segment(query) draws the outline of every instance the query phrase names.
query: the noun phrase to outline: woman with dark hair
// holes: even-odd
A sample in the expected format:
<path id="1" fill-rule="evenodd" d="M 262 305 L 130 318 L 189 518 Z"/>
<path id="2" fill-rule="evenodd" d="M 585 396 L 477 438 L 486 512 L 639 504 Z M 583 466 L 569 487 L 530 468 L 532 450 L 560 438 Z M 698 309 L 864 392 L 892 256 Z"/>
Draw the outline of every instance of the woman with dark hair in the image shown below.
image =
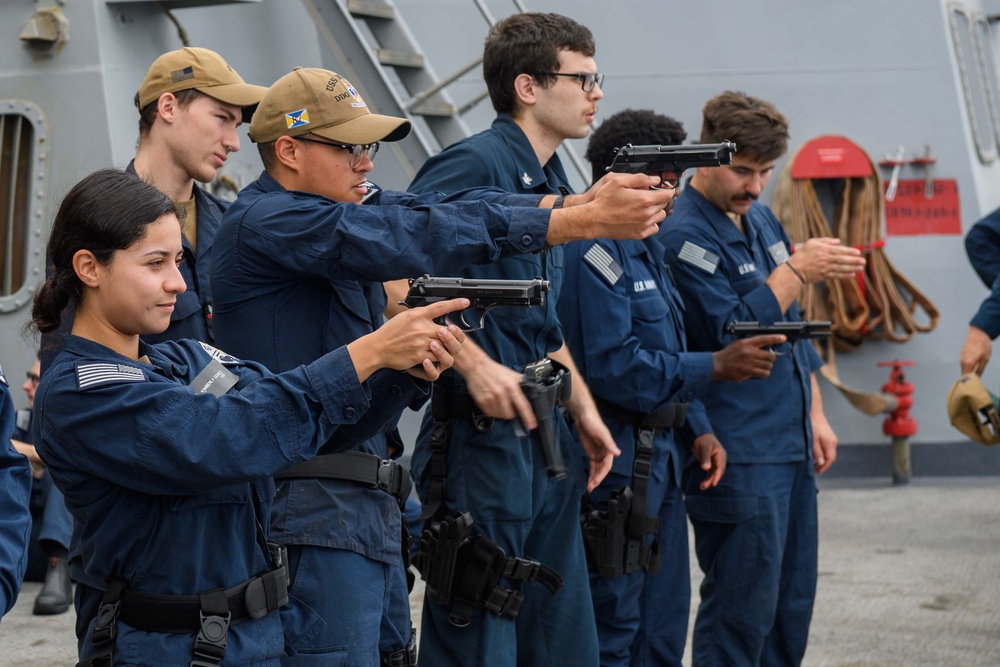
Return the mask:
<path id="1" fill-rule="evenodd" d="M 397 315 L 380 329 L 295 370 L 274 376 L 259 364 L 244 362 L 192 339 L 147 346 L 139 337 L 165 329 L 177 295 L 186 288 L 178 267 L 182 255 L 181 228 L 173 202 L 153 187 L 124 172 L 104 169 L 84 178 L 62 201 L 49 240 L 50 276 L 35 297 L 33 324 L 42 333 L 56 331 L 66 305 L 76 306 L 72 330 L 35 392 L 34 440 L 78 525 L 82 563 L 75 562 L 78 610 L 97 610 L 81 647 L 82 665 L 279 665 L 279 656 L 314 628 L 317 618 L 281 618 L 271 613 L 287 601 L 287 573 L 280 546 L 266 542 L 267 514 L 275 488 L 271 475 L 314 456 L 333 435 L 336 450 L 345 449 L 382 426 L 377 405 L 370 409 L 365 381 L 378 368 L 393 368 L 430 381 L 451 364 L 464 336 L 454 327 L 439 327 L 432 319 L 467 306 L 467 299 L 443 302 Z"/>

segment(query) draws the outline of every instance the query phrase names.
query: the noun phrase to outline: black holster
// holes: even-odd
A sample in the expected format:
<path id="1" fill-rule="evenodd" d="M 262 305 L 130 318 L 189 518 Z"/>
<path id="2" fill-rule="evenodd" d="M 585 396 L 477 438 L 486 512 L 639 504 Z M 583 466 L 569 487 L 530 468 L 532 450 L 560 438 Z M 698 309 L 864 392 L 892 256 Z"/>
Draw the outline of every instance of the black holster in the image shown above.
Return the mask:
<path id="1" fill-rule="evenodd" d="M 559 479 L 565 478 L 567 471 L 560 449 L 552 416 L 557 403 L 569 400 L 571 396 L 571 373 L 566 367 L 550 359 L 546 358 L 536 363 L 526 366 L 522 375 L 521 388 L 530 403 L 538 422 L 537 428 L 531 433 L 537 437 L 541 447 L 549 476 Z"/>
<path id="2" fill-rule="evenodd" d="M 419 550 L 414 562 L 426 583 L 426 594 L 431 601 L 449 607 L 449 622 L 457 627 L 466 627 L 477 610 L 484 609 L 502 617 L 513 619 L 518 615 L 524 593 L 498 585 L 501 577 L 522 582 L 538 581 L 555 594 L 561 587 L 564 581 L 555 571 L 534 560 L 506 556 L 505 552 L 496 543 L 482 535 L 471 535 L 473 520 L 469 513 L 427 522 L 421 537 Z"/>
<path id="3" fill-rule="evenodd" d="M 657 540 L 659 517 L 650 514 L 647 505 L 648 483 L 652 468 L 651 462 L 654 452 L 653 440 L 658 433 L 684 425 L 686 418 L 687 405 L 683 403 L 668 404 L 651 414 L 644 414 L 624 408 L 601 398 L 594 397 L 602 417 L 616 418 L 633 424 L 635 437 L 635 456 L 633 464 L 631 485 L 612 492 L 606 510 L 595 510 L 585 496 L 581 508 L 581 523 L 589 569 L 605 577 L 612 578 L 635 572 L 641 568 L 652 574 L 658 572 L 660 564 Z M 647 535 L 653 535 L 653 541 L 647 545 Z"/>
<path id="4" fill-rule="evenodd" d="M 588 568 L 607 578 L 614 578 L 622 575 L 625 570 L 625 531 L 626 521 L 632 506 L 633 493 L 629 487 L 624 487 L 611 493 L 607 510 L 602 511 L 593 509 L 587 496 L 583 497 L 580 521 L 585 546 Z"/>

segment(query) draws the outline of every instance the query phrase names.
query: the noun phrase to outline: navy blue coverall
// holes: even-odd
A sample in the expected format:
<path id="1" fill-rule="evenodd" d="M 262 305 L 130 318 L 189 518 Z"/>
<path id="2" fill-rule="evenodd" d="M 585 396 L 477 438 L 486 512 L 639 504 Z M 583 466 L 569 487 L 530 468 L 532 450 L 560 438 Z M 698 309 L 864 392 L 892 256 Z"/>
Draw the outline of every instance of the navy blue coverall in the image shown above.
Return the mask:
<path id="1" fill-rule="evenodd" d="M 38 450 L 80 528 L 80 558 L 72 562 L 74 579 L 85 582 L 84 595 L 100 597 L 108 579 L 122 578 L 131 590 L 160 595 L 194 595 L 202 591 L 232 587 L 271 567 L 265 544 L 266 517 L 274 494 L 273 474 L 313 456 L 336 434 L 341 449 L 368 435 L 360 424 L 369 407 L 368 388 L 359 383 L 347 351 L 341 348 L 309 365 L 275 377 L 258 364 L 240 361 L 205 344 L 189 340 L 150 346 L 140 342 L 140 361 L 127 358 L 95 342 L 67 334 L 62 351 L 43 376 L 36 394 L 33 433 Z M 319 620 L 314 613 L 293 618 L 271 613 L 230 626 L 224 665 L 277 665 L 285 647 L 292 651 L 318 629 Z M 115 666 L 140 664 L 166 667 L 191 662 L 195 634 L 144 632 L 118 621 Z M 222 396 L 196 392 L 191 383 L 214 358 L 239 378 L 237 384 Z M 81 652 L 81 660 L 95 655 L 92 634 L 95 619 L 91 618 Z M 83 608 L 96 608 L 94 600 L 84 600 Z"/>
<path id="2" fill-rule="evenodd" d="M 483 199 L 531 206 L 514 211 L 481 201 L 443 203 L 446 198 L 437 194 L 420 197 L 401 192 L 378 191 L 363 204 L 339 203 L 319 195 L 287 190 L 266 173 L 242 191 L 227 213 L 215 241 L 213 282 L 216 339 L 227 352 L 262 363 L 276 373 L 297 367 L 379 328 L 387 302 L 381 282 L 424 274 L 452 275 L 470 263 L 490 261 L 515 250 L 540 248 L 544 242 L 549 211 L 535 208 L 540 197 L 513 197 L 505 192 L 479 193 Z M 404 650 L 410 637 L 408 592 L 401 557 L 401 517 L 396 498 L 382 491 L 342 479 L 279 479 L 271 520 L 272 539 L 289 545 L 293 594 L 323 617 L 326 625 L 287 664 L 323 664 L 378 665 L 379 656 Z M 398 371 L 382 370 L 367 381 L 373 402 L 388 417 L 375 436 L 356 448 L 385 460 L 402 452 L 388 440 L 406 406 L 419 407 L 429 394 L 428 384 Z"/>
<path id="3" fill-rule="evenodd" d="M 420 659 L 430 665 L 482 665 L 492 667 L 559 664 L 593 666 L 598 661 L 597 641 L 579 521 L 580 500 L 585 486 L 584 468 L 578 464 L 582 453 L 560 412 L 552 414 L 564 460 L 571 463 L 567 479 L 550 480 L 540 446 L 522 432 L 518 420 L 496 420 L 486 432 L 479 432 L 470 420 L 451 419 L 448 431 L 447 485 L 445 502 L 449 512 L 471 512 L 475 531 L 495 541 L 507 555 L 536 559 L 559 573 L 566 582 L 555 596 L 537 582 L 523 585 L 525 599 L 515 621 L 480 611 L 466 628 L 458 628 L 448 623 L 448 609 L 425 599 L 422 617 Z M 568 181 L 557 155 L 542 168 L 525 134 L 507 115 L 500 114 L 489 129 L 459 142 L 427 160 L 411 185 L 413 192 L 452 192 L 471 187 L 490 186 L 516 193 L 552 194 Z M 495 361 L 517 371 L 562 347 L 562 335 L 555 309 L 562 281 L 563 249 L 557 246 L 539 254 L 510 257 L 492 265 L 471 267 L 460 273 L 465 278 L 529 280 L 541 276 L 552 284 L 543 307 L 503 309 L 488 315 L 485 328 L 475 333 L 474 341 Z M 423 501 L 427 503 L 430 419 L 426 416 L 411 464 Z M 437 383 L 451 391 L 464 391 L 465 383 L 459 375 L 449 370 Z"/>
<path id="4" fill-rule="evenodd" d="M 799 665 L 806 647 L 817 578 L 817 512 L 810 415 L 812 374 L 822 363 L 809 341 L 798 341 L 790 354 L 778 355 L 768 379 L 712 383 L 701 397 L 718 437 L 728 451 L 727 470 L 719 486 L 701 492 L 697 467 L 686 469 L 683 482 L 688 513 L 695 530 L 696 552 L 704 577 L 693 639 L 693 665 Z M 724 331 L 730 321 L 757 321 L 762 324 L 801 319 L 795 301 L 784 314 L 765 280 L 789 256 L 791 245 L 781 225 L 768 208 L 755 202 L 743 217 L 744 231 L 691 186 L 678 197 L 675 210 L 661 234 L 667 248 L 665 257 L 683 299 L 689 350 L 717 351 L 735 339 Z"/>
<path id="5" fill-rule="evenodd" d="M 991 340 L 1000 336 L 1000 209 L 997 209 L 976 223 L 969 231 L 965 239 L 966 252 L 972 266 L 987 287 L 991 287 L 991 293 L 982 303 L 970 323 L 988 334 Z"/>
<path id="6" fill-rule="evenodd" d="M 7 379 L 0 367 L 0 616 L 7 613 L 14 605 L 20 589 L 27 562 L 28 543 L 31 530 L 31 519 L 28 505 L 32 479 L 28 459 L 14 449 L 10 441 L 14 429 L 15 413 Z"/>
<path id="7" fill-rule="evenodd" d="M 698 396 L 709 385 L 713 364 L 710 352 L 687 352 L 681 299 L 663 263 L 664 248 L 656 238 L 639 241 L 590 240 L 566 245 L 564 285 L 557 306 L 564 333 L 575 363 L 595 396 L 631 411 L 647 416 L 669 403 L 688 402 L 687 424 L 679 430 L 669 429 L 656 433 L 645 507 L 650 516 L 659 516 L 658 545 L 661 569 L 655 576 L 642 569 L 610 579 L 591 570 L 590 581 L 600 643 L 602 667 L 637 665 L 681 665 L 690 613 L 690 575 L 687 521 L 680 485 L 686 450 L 694 438 L 712 430 Z M 588 497 L 595 508 L 606 511 L 610 492 L 632 485 L 637 435 L 633 423 L 619 418 L 603 416 L 622 453 L 614 462 L 611 472 Z M 654 536 L 646 536 L 648 545 Z"/>

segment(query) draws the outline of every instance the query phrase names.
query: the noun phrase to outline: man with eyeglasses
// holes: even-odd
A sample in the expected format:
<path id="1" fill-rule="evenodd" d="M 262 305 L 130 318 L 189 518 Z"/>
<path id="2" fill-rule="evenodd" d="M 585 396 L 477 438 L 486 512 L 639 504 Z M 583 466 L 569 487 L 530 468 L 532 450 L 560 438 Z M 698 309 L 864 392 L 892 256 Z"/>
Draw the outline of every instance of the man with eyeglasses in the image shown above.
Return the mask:
<path id="1" fill-rule="evenodd" d="M 782 666 L 799 665 L 805 652 L 816 589 L 818 534 L 816 475 L 824 473 L 836 460 L 837 437 L 824 415 L 816 373 L 822 362 L 809 341 L 797 341 L 788 354 L 777 355 L 769 378 L 737 383 L 712 383 L 702 396 L 705 409 L 728 453 L 727 473 L 719 485 L 705 490 L 690 467 L 681 480 L 695 537 L 695 549 L 704 577 L 692 643 L 693 665 Z M 805 284 L 853 277 L 865 264 L 859 251 L 830 238 L 813 238 L 793 249 L 784 229 L 768 207 L 758 202 L 778 160 L 787 151 L 788 121 L 770 102 L 735 91 L 727 91 L 709 100 L 703 108 L 702 144 L 730 140 L 739 146 L 730 166 L 697 169 L 661 235 L 666 249 L 665 257 L 685 304 L 684 318 L 689 348 L 696 351 L 718 351 L 734 339 L 726 330 L 731 321 L 757 321 L 763 325 L 800 319 L 796 299 Z"/>
<path id="2" fill-rule="evenodd" d="M 600 222 L 620 205 L 626 211 L 620 221 L 638 238 L 653 233 L 669 196 L 647 190 L 651 177 L 612 183 L 601 196 L 562 212 L 536 208 L 555 199 L 482 190 L 453 198 L 380 190 L 367 181 L 380 142 L 401 140 L 411 131 L 408 120 L 373 114 L 351 82 L 329 70 L 297 68 L 270 86 L 252 120 L 249 135 L 257 145 L 265 170 L 258 180 L 246 187 L 226 213 L 214 244 L 212 282 L 217 343 L 226 352 L 263 363 L 275 372 L 296 367 L 379 327 L 388 304 L 381 282 L 424 274 L 453 275 L 470 263 L 493 261 L 508 254 L 540 251 L 545 246 L 589 235 L 623 234 L 623 227 Z M 373 399 L 359 427 L 377 425 L 382 435 L 359 440 L 351 453 L 323 456 L 278 475 L 269 538 L 288 545 L 291 600 L 281 614 L 288 626 L 306 630 L 283 664 L 415 665 L 416 647 L 410 621 L 400 506 L 410 492 L 409 474 L 392 460 L 403 450 L 395 427 L 402 410 L 425 402 L 430 388 L 418 374 L 380 371 L 365 383 Z"/>
<path id="3" fill-rule="evenodd" d="M 566 347 L 555 307 L 562 283 L 563 249 L 551 248 L 538 255 L 508 257 L 493 265 L 469 267 L 461 275 L 479 279 L 528 279 L 540 276 L 552 283 L 544 307 L 506 313 L 477 335 L 435 389 L 432 409 L 425 418 L 412 463 L 422 501 L 438 518 L 461 512 L 471 515 L 473 534 L 495 541 L 507 556 L 533 560 L 559 574 L 564 584 L 556 593 L 537 582 L 521 583 L 503 576 L 495 589 L 508 597 L 524 596 L 516 614 L 495 605 L 477 610 L 466 627 L 456 627 L 452 618 L 458 602 L 424 599 L 421 634 L 421 659 L 433 665 L 597 665 L 598 644 L 579 520 L 581 494 L 601 482 L 619 451 Z M 469 187 L 497 187 L 513 193 L 558 195 L 557 205 L 572 205 L 568 179 L 556 151 L 565 139 L 586 137 L 603 95 L 591 31 L 566 16 L 547 13 L 522 13 L 501 20 L 490 29 L 484 48 L 483 73 L 497 117 L 490 128 L 451 146 L 426 162 L 410 186 L 416 192 L 456 192 Z M 525 368 L 538 369 L 561 382 L 562 406 L 536 414 L 521 386 Z M 540 421 L 552 423 L 555 442 L 545 447 L 536 428 Z M 584 449 L 572 439 L 563 409 L 570 415 Z M 565 474 L 558 475 L 558 458 L 565 463 Z M 582 197 L 601 190 L 604 180 Z"/>

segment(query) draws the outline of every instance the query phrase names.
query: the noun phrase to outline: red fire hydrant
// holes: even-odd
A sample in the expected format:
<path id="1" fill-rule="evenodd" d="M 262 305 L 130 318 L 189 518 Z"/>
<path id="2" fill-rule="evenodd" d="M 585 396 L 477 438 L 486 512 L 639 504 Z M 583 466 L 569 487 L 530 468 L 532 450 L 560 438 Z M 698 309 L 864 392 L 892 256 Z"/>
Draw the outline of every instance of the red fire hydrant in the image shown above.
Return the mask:
<path id="1" fill-rule="evenodd" d="M 889 361 L 878 362 L 878 367 L 891 367 L 889 381 L 881 387 L 882 392 L 895 397 L 897 406 L 883 422 L 883 432 L 892 438 L 893 469 L 892 474 L 893 484 L 900 485 L 909 483 L 912 476 L 912 468 L 909 438 L 917 433 L 917 421 L 908 414 L 913 402 L 914 385 L 906 381 L 902 368 L 915 366 L 917 362 L 906 360 Z"/>

